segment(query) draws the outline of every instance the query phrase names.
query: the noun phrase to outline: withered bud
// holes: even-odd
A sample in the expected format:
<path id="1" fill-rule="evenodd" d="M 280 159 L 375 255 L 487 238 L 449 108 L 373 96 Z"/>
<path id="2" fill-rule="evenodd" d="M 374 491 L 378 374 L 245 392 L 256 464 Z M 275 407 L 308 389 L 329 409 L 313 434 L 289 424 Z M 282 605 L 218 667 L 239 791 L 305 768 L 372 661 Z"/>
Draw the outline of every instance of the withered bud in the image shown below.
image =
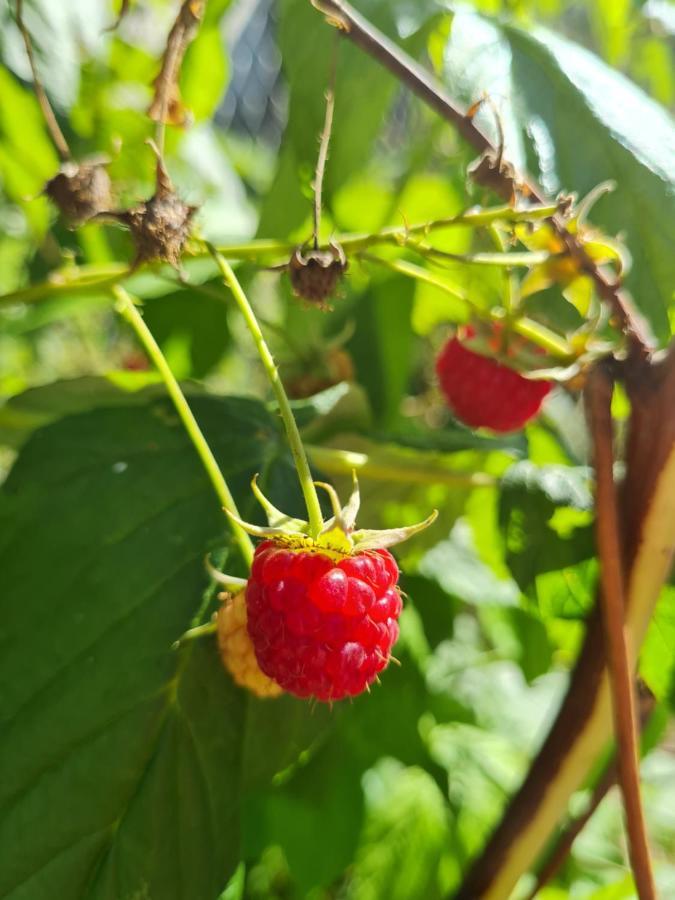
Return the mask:
<path id="1" fill-rule="evenodd" d="M 503 158 L 501 151 L 487 151 L 468 167 L 467 174 L 476 184 L 491 190 L 512 204 L 520 196 L 528 196 L 530 192 L 527 186 L 518 180 L 516 172 L 513 166 Z"/>
<path id="2" fill-rule="evenodd" d="M 560 192 L 556 199 L 558 214 L 564 219 L 570 218 L 573 214 L 577 196 L 572 193 Z"/>
<path id="3" fill-rule="evenodd" d="M 333 294 L 349 265 L 343 249 L 339 244 L 331 242 L 329 249 L 315 249 L 305 250 L 301 245 L 295 249 L 289 261 L 287 268 L 292 288 L 295 295 L 323 309 L 329 309 L 325 301 Z"/>
<path id="4" fill-rule="evenodd" d="M 77 227 L 110 207 L 112 203 L 111 181 L 103 162 L 89 162 L 77 163 L 73 161 L 65 161 L 58 173 L 46 183 L 44 191 L 57 207 L 71 229 Z"/>
<path id="5" fill-rule="evenodd" d="M 131 232 L 136 251 L 133 269 L 144 263 L 154 261 L 164 261 L 179 269 L 183 251 L 190 232 L 191 221 L 197 208 L 182 201 L 175 191 L 161 159 L 158 156 L 156 188 L 155 194 L 149 199 L 125 211 L 104 213 L 101 218 L 113 219 L 128 226 Z"/>

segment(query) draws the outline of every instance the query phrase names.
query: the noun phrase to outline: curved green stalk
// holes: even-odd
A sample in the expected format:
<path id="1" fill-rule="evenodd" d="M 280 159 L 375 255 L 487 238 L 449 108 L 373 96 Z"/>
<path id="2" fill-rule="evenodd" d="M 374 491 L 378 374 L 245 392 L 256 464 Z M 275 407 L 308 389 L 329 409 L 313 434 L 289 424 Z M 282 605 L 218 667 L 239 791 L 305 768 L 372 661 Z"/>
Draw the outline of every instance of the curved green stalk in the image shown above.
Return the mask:
<path id="1" fill-rule="evenodd" d="M 303 444 L 285 391 L 280 378 L 276 364 L 265 340 L 253 310 L 233 270 L 225 258 L 209 242 L 204 243 L 216 262 L 226 284 L 231 291 L 253 339 L 277 400 L 305 501 L 311 537 L 316 540 L 324 526 L 320 505 Z"/>
<path id="2" fill-rule="evenodd" d="M 377 448 L 370 452 L 344 450 L 315 445 L 306 445 L 306 451 L 316 467 L 329 474 L 350 476 L 354 473 L 363 477 L 381 481 L 414 484 L 442 484 L 450 486 L 466 486 L 477 487 L 492 486 L 498 483 L 498 479 L 489 473 L 456 471 L 444 463 L 442 455 L 434 452 L 402 451 L 398 448 Z"/>
<path id="3" fill-rule="evenodd" d="M 454 298 L 466 304 L 473 314 L 485 318 L 501 321 L 501 317 L 493 315 L 479 307 L 463 290 L 448 283 L 423 267 L 402 259 L 388 259 L 364 252 L 360 258 L 411 278 L 430 284 Z M 551 355 L 569 364 L 576 358 L 574 351 L 567 341 L 545 326 L 525 316 L 518 316 L 511 321 L 511 327 L 513 331 L 528 339 L 531 343 L 540 347 Z"/>
<path id="4" fill-rule="evenodd" d="M 370 234 L 354 234 L 336 235 L 335 239 L 346 252 L 353 253 L 379 244 L 404 246 L 411 235 L 425 235 L 432 231 L 459 226 L 484 227 L 496 221 L 511 222 L 539 220 L 552 214 L 556 206 L 543 206 L 517 210 L 505 205 L 486 209 L 468 210 L 451 217 L 411 225 L 389 226 Z M 115 263 L 104 265 L 69 266 L 67 270 L 55 271 L 42 283 L 0 295 L 0 307 L 21 303 L 36 303 L 60 294 L 86 293 L 94 289 L 106 290 L 123 278 L 134 273 L 124 264 Z M 259 263 L 264 260 L 288 256 L 295 247 L 295 243 L 270 239 L 256 239 L 245 243 L 228 245 L 218 249 L 225 258 L 244 260 Z M 198 251 L 192 255 L 196 258 L 205 254 Z"/>
<path id="5" fill-rule="evenodd" d="M 239 517 L 238 509 L 226 481 L 208 444 L 167 361 L 129 293 L 122 287 L 118 285 L 112 288 L 112 292 L 117 302 L 117 311 L 132 327 L 145 350 L 159 372 L 184 426 L 199 456 L 218 497 L 224 509 Z M 238 546 L 246 563 L 250 567 L 253 558 L 254 548 L 251 540 L 244 530 L 228 516 L 234 539 Z"/>

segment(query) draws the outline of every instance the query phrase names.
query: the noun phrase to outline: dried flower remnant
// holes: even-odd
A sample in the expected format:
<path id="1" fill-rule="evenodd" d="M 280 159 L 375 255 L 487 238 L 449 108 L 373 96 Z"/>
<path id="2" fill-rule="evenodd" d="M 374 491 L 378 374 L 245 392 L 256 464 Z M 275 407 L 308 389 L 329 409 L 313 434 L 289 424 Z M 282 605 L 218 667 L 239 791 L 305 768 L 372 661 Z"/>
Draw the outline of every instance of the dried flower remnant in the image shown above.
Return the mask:
<path id="1" fill-rule="evenodd" d="M 176 194 L 171 180 L 155 145 L 151 145 L 157 156 L 156 189 L 152 197 L 127 210 L 102 212 L 99 217 L 104 220 L 113 220 L 128 227 L 132 235 L 136 251 L 136 255 L 132 265 L 134 269 L 146 262 L 159 261 L 166 262 L 179 270 L 183 250 L 190 233 L 191 221 L 198 207 L 186 203 Z"/>
<path id="2" fill-rule="evenodd" d="M 154 82 L 155 93 L 148 111 L 149 117 L 157 122 L 178 126 L 187 125 L 188 112 L 183 103 L 178 82 L 183 59 L 188 46 L 193 39 L 201 22 L 205 7 L 205 0 L 184 0 L 177 17 L 169 33 L 160 71 Z"/>
<path id="3" fill-rule="evenodd" d="M 300 246 L 295 249 L 286 267 L 294 294 L 303 299 L 324 309 L 330 309 L 326 302 L 335 291 L 338 284 L 349 266 L 343 249 L 339 244 L 332 242 L 326 250 L 317 248 L 306 250 Z"/>
<path id="4" fill-rule="evenodd" d="M 104 161 L 91 160 L 80 163 L 69 160 L 63 163 L 57 174 L 46 183 L 44 192 L 57 207 L 70 227 L 75 228 L 98 215 L 112 205 L 112 185 Z"/>

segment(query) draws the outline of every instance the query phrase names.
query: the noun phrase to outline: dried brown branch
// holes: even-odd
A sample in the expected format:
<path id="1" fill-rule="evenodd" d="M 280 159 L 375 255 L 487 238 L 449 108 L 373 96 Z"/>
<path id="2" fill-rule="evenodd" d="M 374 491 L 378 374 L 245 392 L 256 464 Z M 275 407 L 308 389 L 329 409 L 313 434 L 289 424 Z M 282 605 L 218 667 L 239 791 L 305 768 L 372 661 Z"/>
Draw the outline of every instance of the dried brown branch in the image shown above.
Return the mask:
<path id="1" fill-rule="evenodd" d="M 483 156 L 478 166 L 478 175 L 489 179 L 490 187 L 505 199 L 510 200 L 516 186 L 521 194 L 541 203 L 547 202 L 542 188 L 529 178 L 517 174 L 511 165 L 502 160 L 498 150 L 476 123 L 472 114 L 461 109 L 438 81 L 343 0 L 310 0 L 342 34 L 388 69 L 434 110 L 457 128 L 460 133 Z M 630 337 L 633 347 L 642 353 L 653 343 L 645 322 L 619 284 L 594 262 L 575 235 L 569 232 L 561 216 L 555 214 L 550 220 L 552 226 L 581 270 L 593 280 L 599 295 L 611 308 L 618 327 Z"/>
<path id="2" fill-rule="evenodd" d="M 454 900 L 477 900 L 484 897 L 508 896 L 520 876 L 532 867 L 558 820 L 564 815 L 570 795 L 587 779 L 593 759 L 603 751 L 612 729 L 610 696 L 606 675 L 600 607 L 597 603 L 587 622 L 586 635 L 565 696 L 555 720 L 517 793 L 512 797 L 499 824 L 466 873 Z M 641 644 L 657 599 L 671 569 L 675 547 L 675 395 L 675 343 L 661 361 L 636 360 L 624 370 L 632 410 L 626 452 L 626 472 L 621 491 L 623 554 L 627 571 L 627 621 L 635 648 Z"/>
<path id="3" fill-rule="evenodd" d="M 590 372 L 585 391 L 587 411 L 592 441 L 596 479 L 596 539 L 600 564 L 600 584 L 599 601 L 602 612 L 605 649 L 610 681 L 614 727 L 618 747 L 617 768 L 625 811 L 630 860 L 640 900 L 653 900 L 656 896 L 640 792 L 637 714 L 632 674 L 636 662 L 631 657 L 626 627 L 625 572 L 617 493 L 613 473 L 614 459 L 611 405 L 613 379 L 606 365 L 600 363 Z"/>
<path id="4" fill-rule="evenodd" d="M 159 74 L 154 82 L 155 94 L 148 111 L 148 116 L 161 125 L 168 124 L 181 126 L 186 124 L 187 111 L 182 101 L 179 84 L 180 71 L 184 56 L 188 46 L 195 36 L 203 16 L 206 0 L 184 0 L 169 34 Z M 159 149 L 163 151 L 160 140 Z"/>
<path id="5" fill-rule="evenodd" d="M 571 821 L 558 837 L 537 874 L 537 880 L 532 890 L 525 900 L 535 900 L 539 893 L 552 879 L 558 872 L 567 859 L 576 839 L 591 819 L 601 802 L 618 780 L 618 770 L 616 757 L 614 757 L 600 777 L 591 794 L 585 811 Z M 640 701 L 640 727 L 644 729 L 655 707 L 655 697 L 644 683 L 638 680 L 637 688 Z"/>
<path id="6" fill-rule="evenodd" d="M 131 0 L 122 0 L 119 12 L 116 19 L 111 26 L 105 29 L 106 32 L 110 32 L 117 29 L 130 10 L 131 4 Z"/>
<path id="7" fill-rule="evenodd" d="M 62 161 L 68 161 L 71 157 L 70 148 L 57 120 L 41 81 L 34 55 L 32 39 L 23 19 L 23 0 L 16 0 L 16 22 L 23 39 L 33 78 L 34 91 L 42 112 L 46 124 L 58 153 Z"/>

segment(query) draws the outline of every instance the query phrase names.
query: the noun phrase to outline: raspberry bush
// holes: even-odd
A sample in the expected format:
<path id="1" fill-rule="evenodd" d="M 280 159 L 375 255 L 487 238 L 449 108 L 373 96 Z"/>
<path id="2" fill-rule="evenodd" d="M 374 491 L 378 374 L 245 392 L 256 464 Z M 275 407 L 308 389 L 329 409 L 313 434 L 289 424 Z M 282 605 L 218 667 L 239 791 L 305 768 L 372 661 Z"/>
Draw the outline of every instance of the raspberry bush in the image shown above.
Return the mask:
<path id="1" fill-rule="evenodd" d="M 675 885 L 672 740 L 675 599 L 669 567 L 675 545 L 675 352 L 672 348 L 675 220 L 671 116 L 675 78 L 663 4 L 559 3 L 470 3 L 454 8 L 392 0 L 298 0 L 89 0 L 85 4 L 11 0 L 0 8 L 0 844 L 0 896 L 13 900 L 434 900 L 522 900 L 536 897 L 671 897 Z"/>

